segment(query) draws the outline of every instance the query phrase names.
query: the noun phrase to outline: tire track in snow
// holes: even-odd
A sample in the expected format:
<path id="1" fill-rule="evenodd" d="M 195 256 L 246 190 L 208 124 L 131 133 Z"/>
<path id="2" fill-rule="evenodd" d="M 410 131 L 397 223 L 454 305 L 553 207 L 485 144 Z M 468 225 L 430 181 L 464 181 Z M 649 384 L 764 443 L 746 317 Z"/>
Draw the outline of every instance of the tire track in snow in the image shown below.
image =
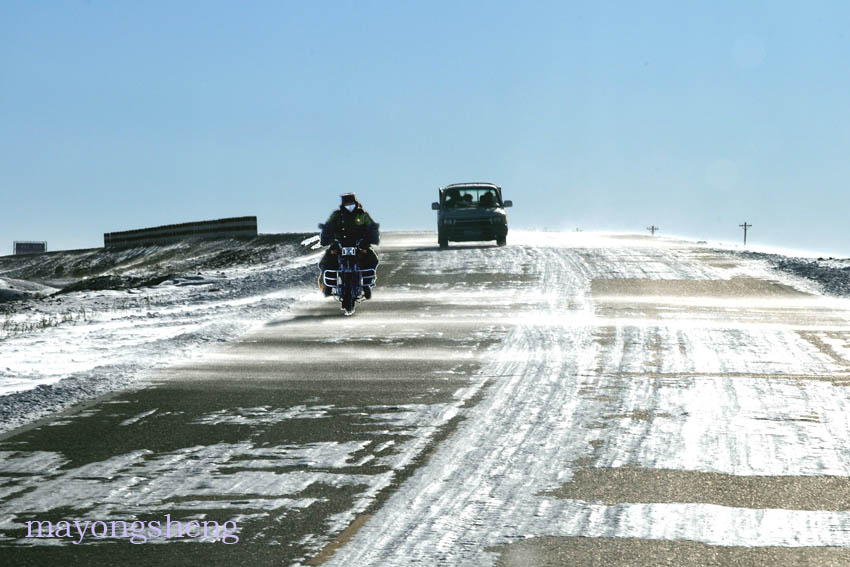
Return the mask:
<path id="1" fill-rule="evenodd" d="M 429 462 L 408 481 L 358 534 L 352 543 L 338 552 L 329 565 L 455 565 L 479 561 L 483 547 L 507 541 L 524 533 L 528 520 L 539 517 L 548 505 L 534 495 L 542 489 L 555 488 L 568 479 L 569 462 L 590 447 L 571 433 L 578 399 L 580 364 L 591 366 L 595 357 L 590 329 L 585 326 L 539 326 L 530 321 L 520 324 L 504 342 L 511 346 L 483 371 L 490 375 L 504 377 L 493 382 L 484 400 L 468 412 L 467 420 Z M 539 249 L 527 252 L 538 257 L 542 288 L 559 292 L 548 296 L 551 307 L 581 305 L 581 311 L 589 317 L 591 305 L 585 296 L 588 286 L 587 268 L 579 257 L 550 249 Z"/>

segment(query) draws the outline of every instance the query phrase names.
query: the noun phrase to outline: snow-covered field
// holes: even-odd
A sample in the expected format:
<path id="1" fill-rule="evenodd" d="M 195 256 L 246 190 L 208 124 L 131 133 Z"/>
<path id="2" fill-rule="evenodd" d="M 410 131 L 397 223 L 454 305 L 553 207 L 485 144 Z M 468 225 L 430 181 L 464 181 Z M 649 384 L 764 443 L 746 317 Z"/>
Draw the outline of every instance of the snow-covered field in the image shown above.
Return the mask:
<path id="1" fill-rule="evenodd" d="M 0 257 L 0 292 L 18 301 L 0 303 L 0 433 L 94 396 L 136 383 L 150 370 L 205 354 L 203 346 L 237 337 L 279 313 L 312 288 L 319 252 L 302 243 L 304 236 L 261 237 L 250 242 L 212 241 L 109 252 L 100 250 L 60 253 L 24 258 Z M 87 275 L 88 287 L 128 287 L 124 289 L 94 289 L 49 295 L 80 280 L 67 274 Z"/>

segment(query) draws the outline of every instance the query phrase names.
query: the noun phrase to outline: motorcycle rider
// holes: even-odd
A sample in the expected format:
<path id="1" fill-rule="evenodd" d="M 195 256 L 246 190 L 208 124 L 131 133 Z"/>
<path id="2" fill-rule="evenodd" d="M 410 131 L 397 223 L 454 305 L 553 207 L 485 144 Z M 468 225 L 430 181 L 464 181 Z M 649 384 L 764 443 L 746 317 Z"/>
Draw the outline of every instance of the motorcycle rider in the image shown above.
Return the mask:
<path id="1" fill-rule="evenodd" d="M 341 195 L 341 203 L 338 209 L 333 211 L 321 230 L 320 245 L 327 246 L 333 244 L 336 238 L 343 246 L 359 246 L 358 264 L 361 269 L 371 269 L 376 268 L 379 262 L 376 254 L 370 246 L 379 244 L 379 226 L 363 208 L 354 193 L 346 193 Z M 336 269 L 338 265 L 338 255 L 340 251 L 337 246 L 330 246 L 319 263 L 319 285 L 326 297 L 332 295 L 332 290 L 323 284 L 322 273 L 328 269 Z M 363 291 L 366 299 L 371 299 L 371 287 L 364 287 Z"/>

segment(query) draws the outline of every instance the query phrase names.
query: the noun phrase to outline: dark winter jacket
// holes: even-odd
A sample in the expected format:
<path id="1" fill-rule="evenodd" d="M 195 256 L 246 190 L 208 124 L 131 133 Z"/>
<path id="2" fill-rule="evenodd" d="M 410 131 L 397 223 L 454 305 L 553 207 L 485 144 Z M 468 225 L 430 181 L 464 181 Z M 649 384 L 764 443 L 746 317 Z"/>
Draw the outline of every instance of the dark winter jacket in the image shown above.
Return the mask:
<path id="1" fill-rule="evenodd" d="M 345 246 L 353 246 L 361 239 L 363 239 L 362 246 L 376 245 L 380 242 L 379 226 L 359 204 L 352 213 L 342 207 L 332 212 L 321 233 L 321 245 L 326 246 L 332 244 L 334 239 L 338 239 Z"/>

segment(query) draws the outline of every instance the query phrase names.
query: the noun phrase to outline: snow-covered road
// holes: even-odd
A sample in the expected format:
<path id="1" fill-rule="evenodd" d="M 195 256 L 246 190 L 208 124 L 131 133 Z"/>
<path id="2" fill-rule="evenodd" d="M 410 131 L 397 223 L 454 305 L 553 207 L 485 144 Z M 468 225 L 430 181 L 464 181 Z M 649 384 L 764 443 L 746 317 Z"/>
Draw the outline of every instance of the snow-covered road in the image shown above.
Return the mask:
<path id="1" fill-rule="evenodd" d="M 784 280 L 754 263 L 735 261 L 698 248 L 643 240 L 617 242 L 527 235 L 523 246 L 512 247 L 503 257 L 506 266 L 533 257 L 545 310 L 534 305 L 511 309 L 516 324 L 482 374 L 493 377 L 482 401 L 467 411 L 464 423 L 331 560 L 329 565 L 496 565 L 497 550 L 508 552 L 513 542 L 572 536 L 692 541 L 721 546 L 850 546 L 850 424 L 848 303 L 800 293 L 805 282 Z"/>
<path id="2" fill-rule="evenodd" d="M 840 565 L 850 559 L 850 301 L 819 295 L 812 283 L 770 269 L 767 263 L 673 240 L 586 234 L 516 233 L 509 247 L 459 246 L 437 251 L 432 235 L 402 233 L 386 237 L 376 296 L 349 319 L 316 293 L 238 341 L 161 372 L 153 387 L 104 401 L 83 412 L 6 440 L 0 447 L 0 524 L 6 546 L 21 550 L 45 542 L 21 537 L 22 521 L 41 515 L 135 519 L 169 511 L 174 517 L 238 520 L 244 537 L 239 546 L 159 545 L 128 549 L 104 545 L 56 546 L 49 557 L 55 560 L 68 553 L 137 564 L 171 560 L 177 548 L 183 560 L 213 564 L 322 563 L 342 566 L 607 564 L 614 565 L 795 564 Z M 83 444 L 80 437 L 104 432 Z"/>

